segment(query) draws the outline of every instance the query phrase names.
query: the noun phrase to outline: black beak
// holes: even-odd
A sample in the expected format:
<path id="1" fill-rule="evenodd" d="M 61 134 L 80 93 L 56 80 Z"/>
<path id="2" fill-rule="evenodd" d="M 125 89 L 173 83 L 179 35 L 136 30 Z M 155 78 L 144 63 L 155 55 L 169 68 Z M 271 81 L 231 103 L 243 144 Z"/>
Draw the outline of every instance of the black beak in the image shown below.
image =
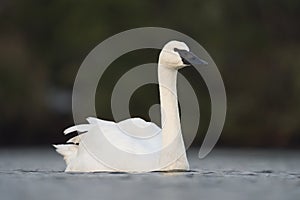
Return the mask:
<path id="1" fill-rule="evenodd" d="M 206 61 L 199 58 L 194 54 L 192 52 L 176 48 L 174 48 L 174 51 L 179 53 L 180 57 L 181 57 L 184 64 L 191 65 L 206 65 L 209 63 L 207 62 Z"/>

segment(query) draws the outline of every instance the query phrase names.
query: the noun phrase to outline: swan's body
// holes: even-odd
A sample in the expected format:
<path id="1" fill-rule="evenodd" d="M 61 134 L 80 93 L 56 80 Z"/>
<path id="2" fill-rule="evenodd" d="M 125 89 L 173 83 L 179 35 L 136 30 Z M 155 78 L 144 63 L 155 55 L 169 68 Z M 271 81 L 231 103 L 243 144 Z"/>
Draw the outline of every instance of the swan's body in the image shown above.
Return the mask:
<path id="1" fill-rule="evenodd" d="M 178 107 L 176 83 L 178 69 L 187 66 L 184 62 L 188 61 L 189 63 L 204 64 L 205 62 L 193 55 L 189 53 L 189 49 L 185 43 L 176 41 L 171 41 L 165 45 L 160 54 L 158 65 L 158 71 L 161 111 L 162 115 L 161 119 L 162 129 L 153 123 L 145 121 L 139 118 L 132 118 L 117 123 L 93 118 L 87 118 L 88 124 L 79 125 L 68 128 L 63 132 L 67 134 L 75 131 L 83 133 L 71 139 L 67 142 L 72 144 L 55 145 L 57 152 L 64 156 L 67 166 L 65 171 L 80 172 L 111 171 L 140 172 L 158 170 L 189 170 L 189 164 L 186 156 L 184 143 L 182 137 Z"/>

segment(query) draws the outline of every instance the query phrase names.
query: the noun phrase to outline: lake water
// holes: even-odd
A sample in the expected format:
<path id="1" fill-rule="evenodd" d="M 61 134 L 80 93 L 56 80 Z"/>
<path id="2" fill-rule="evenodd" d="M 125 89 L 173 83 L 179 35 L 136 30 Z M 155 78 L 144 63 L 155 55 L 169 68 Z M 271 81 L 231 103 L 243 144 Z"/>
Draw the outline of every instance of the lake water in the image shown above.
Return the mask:
<path id="1" fill-rule="evenodd" d="M 116 173 L 67 173 L 63 172 L 65 166 L 63 160 L 51 147 L 45 148 L 5 149 L 0 149 L 0 200 L 20 199 L 25 200 L 80 199 L 107 199 L 112 200 L 117 199 L 130 200 L 141 199 L 145 200 L 162 199 L 195 199 L 199 200 L 220 199 L 225 200 L 244 199 L 255 200 L 259 199 L 286 200 L 300 200 L 300 151 L 261 150 L 249 149 L 245 150 L 229 149 L 216 149 L 203 160 L 198 160 L 196 150 L 189 151 L 188 156 L 192 170 L 187 172 L 181 172 L 163 173 L 157 172 L 138 174 Z"/>

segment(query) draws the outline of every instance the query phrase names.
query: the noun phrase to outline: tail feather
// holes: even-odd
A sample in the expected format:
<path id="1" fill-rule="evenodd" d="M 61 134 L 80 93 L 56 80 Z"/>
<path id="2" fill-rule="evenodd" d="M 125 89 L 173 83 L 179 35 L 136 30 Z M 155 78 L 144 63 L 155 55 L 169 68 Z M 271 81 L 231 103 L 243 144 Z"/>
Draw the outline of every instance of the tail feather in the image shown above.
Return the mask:
<path id="1" fill-rule="evenodd" d="M 77 131 L 82 133 L 83 132 L 87 132 L 91 127 L 91 125 L 89 124 L 79 124 L 81 125 L 76 125 L 68 128 L 64 130 L 64 134 L 66 135 L 73 132 Z"/>
<path id="2" fill-rule="evenodd" d="M 66 142 L 68 143 L 79 144 L 81 140 L 82 134 L 81 134 L 79 135 L 78 135 L 74 137 L 73 137 Z"/>
<path id="3" fill-rule="evenodd" d="M 72 144 L 61 144 L 59 145 L 53 145 L 56 149 L 56 151 L 64 157 L 64 161 L 65 160 L 67 165 L 70 164 L 72 158 L 74 158 L 77 154 L 78 149 L 78 145 Z"/>

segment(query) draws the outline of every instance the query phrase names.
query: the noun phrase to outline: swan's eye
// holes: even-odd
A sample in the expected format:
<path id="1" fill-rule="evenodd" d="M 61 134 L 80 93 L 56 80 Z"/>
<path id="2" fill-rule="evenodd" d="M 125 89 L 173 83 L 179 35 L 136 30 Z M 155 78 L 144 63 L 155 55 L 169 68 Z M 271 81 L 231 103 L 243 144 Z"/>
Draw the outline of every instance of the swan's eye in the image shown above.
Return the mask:
<path id="1" fill-rule="evenodd" d="M 180 55 L 181 57 L 181 55 L 188 56 L 189 52 L 186 50 L 176 48 L 172 49 L 176 52 L 178 52 Z"/>
<path id="2" fill-rule="evenodd" d="M 180 57 L 185 57 L 183 58 L 188 57 L 186 58 L 190 57 L 191 57 L 191 56 L 188 51 L 176 48 L 174 48 L 174 51 L 179 53 Z"/>

